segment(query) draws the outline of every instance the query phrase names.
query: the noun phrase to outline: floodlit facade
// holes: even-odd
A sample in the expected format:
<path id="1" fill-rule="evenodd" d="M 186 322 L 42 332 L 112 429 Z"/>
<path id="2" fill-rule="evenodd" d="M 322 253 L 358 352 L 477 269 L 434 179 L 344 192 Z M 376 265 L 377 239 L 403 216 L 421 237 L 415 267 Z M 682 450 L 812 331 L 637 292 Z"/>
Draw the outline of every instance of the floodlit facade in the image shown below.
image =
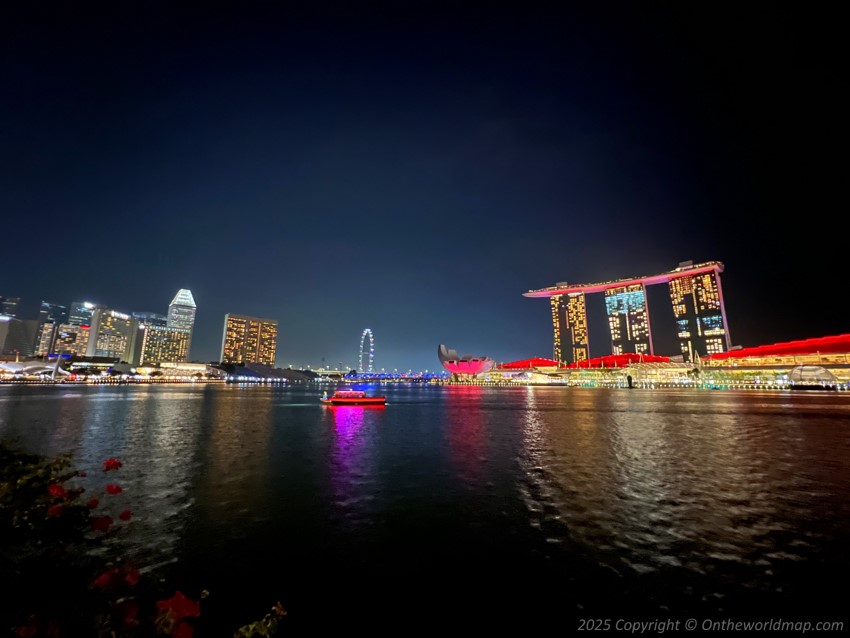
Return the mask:
<path id="1" fill-rule="evenodd" d="M 550 297 L 554 334 L 553 359 L 562 363 L 567 363 L 589 359 L 589 353 L 586 302 L 584 293 L 573 293 L 565 295 L 558 295 Z"/>
<path id="2" fill-rule="evenodd" d="M 97 308 L 93 314 L 87 352 L 87 356 L 110 357 L 126 361 L 132 361 L 138 326 L 137 321 L 127 314 L 104 308 Z"/>
<path id="3" fill-rule="evenodd" d="M 70 355 L 75 356 L 86 356 L 91 330 L 89 325 L 61 324 L 57 326 L 50 354 Z"/>
<path id="4" fill-rule="evenodd" d="M 590 284 L 571 284 L 563 282 L 550 287 L 526 292 L 523 296 L 534 298 L 549 297 L 553 326 L 553 355 L 556 360 L 566 362 L 566 332 L 570 328 L 573 362 L 589 359 L 589 348 L 585 295 L 600 292 L 604 292 L 612 354 L 653 354 L 654 350 L 646 291 L 646 286 L 664 283 L 668 284 L 681 349 L 686 361 L 727 351 L 730 347 L 729 334 L 720 279 L 724 267 L 721 262 L 713 261 L 696 264 L 686 260 L 673 270 L 656 275 L 626 278 Z"/>
<path id="5" fill-rule="evenodd" d="M 221 362 L 226 363 L 260 363 L 274 367 L 276 355 L 278 334 L 278 324 L 277 320 L 238 315 L 228 313 L 225 317 L 221 356 Z"/>
<path id="6" fill-rule="evenodd" d="M 74 325 L 81 325 L 92 326 L 93 312 L 97 309 L 103 306 L 87 301 L 73 301 L 69 313 L 68 323 Z"/>
<path id="7" fill-rule="evenodd" d="M 191 347 L 192 336 L 197 308 L 191 291 L 187 289 L 180 289 L 175 296 L 168 308 L 167 323 L 167 327 L 184 329 L 189 331 L 189 341 L 184 361 L 188 358 Z"/>
<path id="8" fill-rule="evenodd" d="M 185 362 L 187 357 L 191 331 L 183 328 L 172 328 L 155 325 L 145 325 L 139 365 L 164 363 Z"/>
<path id="9" fill-rule="evenodd" d="M 720 285 L 719 270 L 671 279 L 669 283 L 670 295 L 677 326 L 677 332 L 684 361 L 694 361 L 698 357 L 704 357 L 729 351 L 730 345 Z"/>
<path id="10" fill-rule="evenodd" d="M 612 354 L 619 355 L 627 353 L 652 354 L 653 350 L 652 345 L 646 294 L 643 284 L 634 284 L 627 286 L 608 289 L 605 292 L 605 302 L 612 347 Z"/>

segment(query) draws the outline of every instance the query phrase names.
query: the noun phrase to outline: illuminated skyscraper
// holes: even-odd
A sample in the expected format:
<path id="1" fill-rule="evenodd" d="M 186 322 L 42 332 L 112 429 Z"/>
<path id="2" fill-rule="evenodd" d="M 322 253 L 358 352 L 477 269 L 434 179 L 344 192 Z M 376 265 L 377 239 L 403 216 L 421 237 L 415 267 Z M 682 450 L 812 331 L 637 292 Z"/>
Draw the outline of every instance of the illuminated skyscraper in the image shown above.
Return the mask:
<path id="1" fill-rule="evenodd" d="M 82 325 L 91 326 L 93 314 L 97 308 L 103 307 L 100 305 L 85 301 L 74 301 L 71 305 L 69 316 L 68 323 L 74 325 Z"/>
<path id="2" fill-rule="evenodd" d="M 132 363 L 133 355 L 137 337 L 138 322 L 127 314 L 104 308 L 97 308 L 92 315 L 91 329 L 86 356 L 112 357 Z"/>
<path id="3" fill-rule="evenodd" d="M 562 295 L 556 295 L 549 298 L 551 307 L 551 314 L 553 326 L 553 360 L 560 362 L 566 362 L 562 356 L 561 329 L 561 323 Z"/>
<path id="4" fill-rule="evenodd" d="M 39 315 L 39 320 L 41 324 L 49 322 L 53 323 L 57 325 L 67 323 L 68 321 L 68 308 L 63 305 L 42 301 L 41 303 Z"/>
<path id="5" fill-rule="evenodd" d="M 68 308 L 62 305 L 48 302 L 43 300 L 40 307 L 38 322 L 38 329 L 34 351 L 37 356 L 43 356 L 52 352 L 52 347 L 55 336 L 56 329 L 59 325 L 68 323 Z"/>
<path id="6" fill-rule="evenodd" d="M 711 261 L 695 264 L 688 260 L 672 270 L 649 276 L 630 277 L 588 284 L 570 284 L 563 281 L 549 287 L 525 292 L 524 296 L 533 298 L 549 297 L 554 331 L 554 358 L 563 362 L 566 333 L 570 329 L 574 362 L 588 357 L 588 331 L 584 295 L 604 292 L 613 354 L 654 354 L 645 286 L 664 283 L 668 284 L 682 353 L 687 360 L 693 360 L 697 354 L 701 356 L 727 351 L 730 346 L 724 303 L 719 275 L 725 268 L 721 262 Z"/>
<path id="7" fill-rule="evenodd" d="M 612 346 L 612 354 L 618 355 L 630 352 L 641 354 L 653 354 L 651 335 L 645 289 L 642 283 L 605 289 L 605 301 Z"/>
<path id="8" fill-rule="evenodd" d="M 20 303 L 20 297 L 9 297 L 0 295 L 0 315 L 3 315 L 13 317 L 17 317 L 18 311 L 18 306 Z"/>
<path id="9" fill-rule="evenodd" d="M 133 312 L 132 315 L 139 323 L 148 326 L 157 326 L 166 327 L 168 318 L 164 315 L 158 313 L 148 312 Z"/>
<path id="10" fill-rule="evenodd" d="M 723 266 L 718 262 L 713 270 L 692 275 L 674 278 L 669 281 L 670 295 L 682 353 L 686 361 L 695 361 L 695 354 L 701 357 L 727 351 L 730 345 L 719 275 Z M 687 270 L 693 268 L 692 262 L 682 262 L 677 270 Z"/>
<path id="11" fill-rule="evenodd" d="M 85 356 L 87 352 L 90 333 L 91 331 L 89 326 L 85 326 L 69 324 L 60 324 L 56 329 L 55 336 L 50 353 L 67 354 L 81 356 Z"/>
<path id="12" fill-rule="evenodd" d="M 221 356 L 222 363 L 260 363 L 274 367 L 277 347 L 278 324 L 276 320 L 237 315 L 228 313 L 225 318 Z"/>
<path id="13" fill-rule="evenodd" d="M 191 346 L 192 335 L 196 313 L 196 305 L 191 291 L 187 289 L 180 289 L 175 296 L 168 308 L 167 323 L 167 327 L 185 329 L 189 331 L 189 340 L 184 361 L 188 359 Z"/>
<path id="14" fill-rule="evenodd" d="M 581 293 L 569 293 L 569 294 L 550 297 L 554 334 L 553 358 L 562 363 L 570 363 L 589 359 L 589 349 L 587 319 L 585 295 Z M 567 359 L 565 345 L 569 341 L 571 359 Z"/>
<path id="15" fill-rule="evenodd" d="M 143 344 L 141 349 L 140 364 L 149 364 L 169 362 L 186 362 L 191 331 L 181 328 L 171 328 L 154 325 L 145 325 L 144 330 Z"/>

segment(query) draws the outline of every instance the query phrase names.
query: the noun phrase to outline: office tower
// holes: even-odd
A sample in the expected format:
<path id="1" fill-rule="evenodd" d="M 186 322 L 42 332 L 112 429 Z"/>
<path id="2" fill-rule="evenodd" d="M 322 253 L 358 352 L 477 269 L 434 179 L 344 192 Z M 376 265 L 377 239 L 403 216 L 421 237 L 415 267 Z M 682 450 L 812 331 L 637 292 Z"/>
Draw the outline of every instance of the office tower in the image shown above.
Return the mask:
<path id="1" fill-rule="evenodd" d="M 164 315 L 152 312 L 133 312 L 132 315 L 139 323 L 148 326 L 155 326 L 166 327 L 168 318 Z"/>
<path id="2" fill-rule="evenodd" d="M 225 363 L 259 363 L 274 366 L 277 346 L 278 324 L 276 320 L 237 315 L 228 313 L 225 318 L 221 356 L 221 361 Z"/>
<path id="3" fill-rule="evenodd" d="M 9 315 L 0 315 L 0 354 L 11 355 L 29 356 L 33 353 L 38 327 L 38 320 L 22 320 Z"/>
<path id="4" fill-rule="evenodd" d="M 724 268 L 718 261 L 713 269 L 692 275 L 680 276 L 669 281 L 670 294 L 681 350 L 685 361 L 695 361 L 697 356 L 701 357 L 727 351 L 730 345 L 719 275 Z M 686 271 L 693 268 L 692 262 L 682 262 L 676 271 Z"/>
<path id="5" fill-rule="evenodd" d="M 12 297 L 0 296 L 0 315 L 4 315 L 12 317 L 17 317 L 18 312 L 18 308 L 20 301 L 20 297 Z"/>
<path id="6" fill-rule="evenodd" d="M 651 334 L 645 290 L 643 282 L 629 285 L 606 289 L 604 294 L 612 345 L 612 354 L 618 355 L 630 352 L 641 354 L 653 354 Z"/>
<path id="7" fill-rule="evenodd" d="M 172 328 L 155 325 L 145 325 L 140 360 L 140 365 L 170 362 L 186 362 L 191 331 L 183 328 Z"/>
<path id="8" fill-rule="evenodd" d="M 189 330 L 189 340 L 184 361 L 188 359 L 190 353 L 193 329 L 196 315 L 196 305 L 191 291 L 187 289 L 180 289 L 175 296 L 168 308 L 167 327 L 172 328 L 179 328 Z"/>
<path id="9" fill-rule="evenodd" d="M 86 356 L 109 357 L 132 363 L 134 348 L 137 338 L 138 322 L 129 315 L 105 308 L 96 308 L 92 316 L 91 329 Z"/>
<path id="10" fill-rule="evenodd" d="M 51 322 L 47 322 L 42 324 L 39 334 L 35 352 L 36 356 L 42 357 L 47 355 L 53 353 L 53 346 L 56 334 L 56 330 L 59 324 Z"/>
<path id="11" fill-rule="evenodd" d="M 71 305 L 69 314 L 68 323 L 72 325 L 84 325 L 91 326 L 94 311 L 103 306 L 85 301 L 74 301 Z"/>
<path id="12" fill-rule="evenodd" d="M 58 325 L 68 323 L 68 309 L 66 306 L 49 302 L 43 300 L 40 305 L 39 318 L 40 323 L 43 324 L 49 322 Z"/>
<path id="13" fill-rule="evenodd" d="M 50 353 L 55 332 L 57 326 L 68 322 L 68 309 L 66 306 L 49 302 L 42 300 L 40 307 L 38 321 L 38 328 L 36 332 L 34 346 L 34 353 L 38 356 L 43 356 Z"/>
<path id="14" fill-rule="evenodd" d="M 60 355 L 85 356 L 87 352 L 91 329 L 86 325 L 62 324 L 57 326 L 51 352 Z"/>

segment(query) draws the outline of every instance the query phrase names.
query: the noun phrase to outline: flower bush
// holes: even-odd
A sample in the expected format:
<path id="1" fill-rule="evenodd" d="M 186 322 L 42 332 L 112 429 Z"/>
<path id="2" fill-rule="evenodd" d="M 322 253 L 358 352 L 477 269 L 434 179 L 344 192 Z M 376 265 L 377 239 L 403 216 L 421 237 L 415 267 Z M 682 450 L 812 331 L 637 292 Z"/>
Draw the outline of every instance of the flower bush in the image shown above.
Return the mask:
<path id="1" fill-rule="evenodd" d="M 116 481 L 106 484 L 102 493 L 84 500 L 85 489 L 76 482 L 87 473 L 71 469 L 70 455 L 48 459 L 21 453 L 0 444 L 0 570 L 6 585 L 3 603 L 0 607 L 0 627 L 11 628 L 14 636 L 59 638 L 81 636 L 105 638 L 160 636 L 192 638 L 195 630 L 194 621 L 202 614 L 201 601 L 208 593 L 202 591 L 196 600 L 178 590 L 168 597 L 162 597 L 162 584 L 148 582 L 132 561 L 118 558 L 104 564 L 91 550 L 104 548 L 104 540 L 132 522 L 132 510 L 122 506 L 123 489 Z M 239 628 L 233 634 L 239 638 L 275 635 L 286 612 L 278 602 L 264 618 Z M 102 473 L 118 472 L 123 464 L 117 457 L 103 461 Z"/>

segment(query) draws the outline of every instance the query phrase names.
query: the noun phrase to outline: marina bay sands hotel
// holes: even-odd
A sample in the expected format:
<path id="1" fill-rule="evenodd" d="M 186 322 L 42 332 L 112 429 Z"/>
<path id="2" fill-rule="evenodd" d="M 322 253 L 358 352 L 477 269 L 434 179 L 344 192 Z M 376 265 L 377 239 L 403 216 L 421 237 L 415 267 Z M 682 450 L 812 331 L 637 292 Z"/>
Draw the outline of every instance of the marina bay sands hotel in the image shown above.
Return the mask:
<path id="1" fill-rule="evenodd" d="M 523 293 L 527 297 L 548 297 L 550 301 L 554 333 L 553 359 L 565 363 L 587 360 L 590 356 L 586 301 L 586 294 L 602 292 L 604 296 L 613 354 L 618 355 L 627 353 L 654 354 L 645 286 L 664 283 L 668 284 L 681 350 L 685 361 L 730 350 L 730 343 L 720 278 L 725 266 L 720 262 L 714 261 L 696 264 L 689 261 L 680 263 L 678 267 L 662 274 L 589 284 L 571 284 L 562 282 L 550 287 Z"/>

